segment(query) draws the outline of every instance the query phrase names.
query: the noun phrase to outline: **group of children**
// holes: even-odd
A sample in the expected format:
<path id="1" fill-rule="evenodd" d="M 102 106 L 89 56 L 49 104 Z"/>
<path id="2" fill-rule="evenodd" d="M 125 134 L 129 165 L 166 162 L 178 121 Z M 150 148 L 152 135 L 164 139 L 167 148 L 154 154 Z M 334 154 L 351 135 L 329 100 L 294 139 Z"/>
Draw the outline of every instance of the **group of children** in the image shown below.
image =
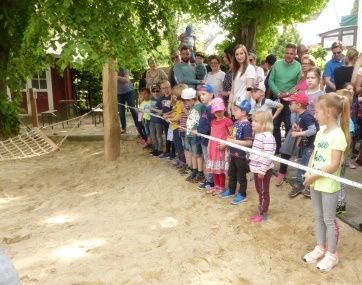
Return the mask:
<path id="1" fill-rule="evenodd" d="M 146 137 L 141 145 L 152 148 L 151 155 L 170 159 L 181 175 L 188 174 L 186 180 L 193 183 L 198 183 L 198 189 L 204 189 L 209 194 L 224 198 L 231 197 L 234 205 L 247 201 L 247 172 L 254 172 L 254 181 L 259 200 L 257 212 L 251 217 L 251 222 L 261 222 L 267 219 L 270 201 L 269 189 L 274 163 L 267 155 L 274 155 L 276 148 L 275 140 L 272 134 L 273 128 L 273 118 L 270 108 L 276 108 L 279 113 L 283 105 L 264 98 L 265 88 L 262 83 L 250 88 L 254 101 L 253 105 L 246 99 L 239 99 L 233 103 L 233 121 L 226 115 L 224 101 L 220 98 L 213 98 L 212 86 L 205 84 L 197 87 L 197 91 L 181 83 L 171 90 L 167 80 L 161 83 L 162 97 L 158 96 L 160 89 L 153 85 L 152 90 L 153 98 L 149 98 L 150 92 L 145 89 L 141 92 L 142 103 L 139 110 L 143 115 Z M 314 67 L 307 73 L 307 90 L 284 98 L 295 117 L 295 122 L 284 143 L 285 148 L 281 148 L 282 158 L 288 159 L 294 154 L 295 146 L 299 146 L 301 164 L 339 176 L 342 163 L 349 153 L 350 129 L 350 98 L 333 93 L 325 94 L 315 88 L 319 83 L 320 71 Z M 336 220 L 336 208 L 342 192 L 340 182 L 298 169 L 297 182 L 288 196 L 294 197 L 300 193 L 311 197 L 316 221 L 317 245 L 313 251 L 304 256 L 304 260 L 309 263 L 315 262 L 320 258 L 324 257 L 317 265 L 318 269 L 329 270 L 338 263 L 338 255 L 336 249 L 338 238 L 338 224 Z M 286 165 L 281 164 L 275 184 L 282 185 L 286 172 Z M 163 132 L 170 147 L 166 147 L 166 154 L 162 153 L 163 147 L 162 136 Z M 226 176 L 228 176 L 228 185 L 226 186 Z M 244 148 L 251 147 L 251 151 Z"/>

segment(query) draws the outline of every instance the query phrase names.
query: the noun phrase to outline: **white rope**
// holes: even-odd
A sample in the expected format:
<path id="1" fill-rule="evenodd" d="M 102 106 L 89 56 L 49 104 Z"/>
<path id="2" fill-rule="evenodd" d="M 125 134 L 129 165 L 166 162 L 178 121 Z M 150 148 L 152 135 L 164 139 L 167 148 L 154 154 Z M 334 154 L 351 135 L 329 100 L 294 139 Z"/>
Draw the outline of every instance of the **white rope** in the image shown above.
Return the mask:
<path id="1" fill-rule="evenodd" d="M 242 150 L 248 153 L 252 153 L 271 160 L 288 165 L 289 166 L 299 169 L 328 178 L 332 179 L 337 181 L 357 188 L 362 189 L 362 184 L 348 179 L 344 178 L 328 173 L 309 167 L 287 160 L 281 158 L 276 156 L 265 153 L 246 147 L 223 140 L 210 136 L 202 134 L 196 132 L 196 135 L 211 140 Z M 161 116 L 150 113 L 150 115 L 164 120 L 166 119 Z M 186 130 L 187 129 L 178 125 L 179 128 Z M 129 106 L 127 107 L 133 108 Z"/>

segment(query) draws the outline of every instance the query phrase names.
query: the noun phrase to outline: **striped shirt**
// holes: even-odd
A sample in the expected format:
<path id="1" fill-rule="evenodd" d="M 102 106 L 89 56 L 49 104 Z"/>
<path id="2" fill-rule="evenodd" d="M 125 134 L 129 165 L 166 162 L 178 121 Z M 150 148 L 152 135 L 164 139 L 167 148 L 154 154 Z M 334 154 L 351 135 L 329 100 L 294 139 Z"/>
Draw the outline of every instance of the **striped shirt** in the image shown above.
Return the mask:
<path id="1" fill-rule="evenodd" d="M 253 142 L 252 149 L 269 154 L 273 155 L 275 154 L 276 146 L 275 139 L 271 132 L 265 132 L 263 133 L 258 133 L 256 134 Z M 273 161 L 271 160 L 255 154 L 251 154 L 249 158 L 251 163 L 249 164 L 251 172 L 256 173 L 265 174 L 270 169 L 274 167 Z"/>

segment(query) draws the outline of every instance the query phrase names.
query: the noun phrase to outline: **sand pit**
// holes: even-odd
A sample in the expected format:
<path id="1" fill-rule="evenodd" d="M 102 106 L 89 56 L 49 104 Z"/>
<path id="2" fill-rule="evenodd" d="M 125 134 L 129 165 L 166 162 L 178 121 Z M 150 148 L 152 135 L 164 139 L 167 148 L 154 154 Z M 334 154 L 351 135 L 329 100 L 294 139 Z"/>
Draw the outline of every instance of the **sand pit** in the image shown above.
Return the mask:
<path id="1" fill-rule="evenodd" d="M 261 224 L 253 224 L 248 220 L 257 208 L 257 196 L 252 182 L 248 187 L 248 202 L 233 207 L 228 200 L 213 197 L 197 189 L 197 185 L 186 182 L 167 161 L 151 157 L 133 141 L 121 141 L 121 156 L 116 162 L 104 163 L 103 142 L 66 142 L 59 153 L 32 159 L 2 162 L 0 185 L 0 207 L 1 213 L 0 242 L 17 269 L 23 284 L 58 285 L 151 284 L 191 285 L 258 284 L 361 284 L 362 234 L 340 221 L 339 263 L 330 273 L 321 273 L 312 265 L 302 262 L 301 257 L 315 246 L 313 218 L 310 200 L 300 196 L 291 201 L 287 196 L 288 186 L 271 188 L 271 206 L 268 220 Z"/>

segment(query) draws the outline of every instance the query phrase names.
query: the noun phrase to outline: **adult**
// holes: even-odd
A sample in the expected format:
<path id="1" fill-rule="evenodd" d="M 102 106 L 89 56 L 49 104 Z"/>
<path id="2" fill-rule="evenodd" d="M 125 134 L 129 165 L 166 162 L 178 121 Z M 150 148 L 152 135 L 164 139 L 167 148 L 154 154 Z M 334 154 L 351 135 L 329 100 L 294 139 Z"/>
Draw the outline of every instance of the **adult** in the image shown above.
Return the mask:
<path id="1" fill-rule="evenodd" d="M 182 33 L 178 38 L 178 39 L 180 42 L 180 51 L 184 45 L 185 46 L 189 47 L 190 53 L 190 61 L 193 62 L 195 61 L 196 45 L 196 37 L 193 33 L 193 29 L 192 26 L 188 25 L 186 28 L 185 33 Z"/>
<path id="2" fill-rule="evenodd" d="M 146 71 L 146 83 L 147 83 L 146 87 L 150 89 L 153 85 L 157 85 L 159 86 L 162 81 L 167 80 L 168 80 L 168 78 L 165 72 L 157 67 L 157 63 L 154 59 L 150 58 L 149 60 L 148 58 L 148 64 L 150 68 L 150 69 Z"/>
<path id="3" fill-rule="evenodd" d="M 169 71 L 168 78 L 169 83 L 170 81 L 171 87 L 173 87 L 177 85 L 177 82 L 175 78 L 174 70 L 174 66 L 176 64 L 181 62 L 180 53 L 180 51 L 178 50 L 174 50 L 171 54 L 171 60 L 172 60 L 174 65 L 172 66 Z"/>
<path id="4" fill-rule="evenodd" d="M 284 107 L 280 113 L 273 121 L 274 127 L 273 134 L 275 138 L 277 146 L 276 153 L 278 153 L 281 145 L 281 132 L 280 128 L 283 121 L 284 123 L 286 136 L 291 126 L 290 121 L 290 115 L 289 102 L 283 100 L 281 99 L 285 97 L 290 96 L 290 91 L 295 89 L 300 78 L 302 74 L 301 66 L 299 62 L 295 60 L 296 50 L 296 45 L 292 44 L 288 44 L 285 49 L 284 58 L 285 59 L 277 61 L 274 65 L 269 78 L 269 87 L 271 88 L 272 96 L 273 100 L 280 100 Z"/>
<path id="5" fill-rule="evenodd" d="M 227 65 L 228 69 L 225 73 L 225 75 L 223 83 L 223 88 L 221 92 L 220 93 L 224 101 L 225 106 L 228 106 L 228 103 L 232 85 L 232 69 L 233 63 L 232 65 L 233 50 L 232 48 L 228 48 L 224 50 L 223 56 L 223 60 L 226 65 Z"/>
<path id="6" fill-rule="evenodd" d="M 354 70 L 353 70 L 351 82 L 353 83 L 355 87 L 356 95 L 361 95 L 362 93 L 362 52 L 361 52 L 354 66 Z"/>
<path id="7" fill-rule="evenodd" d="M 265 89 L 266 87 L 265 96 L 267 98 L 271 98 L 271 90 L 269 87 L 269 79 L 271 72 L 272 69 L 274 65 L 277 60 L 276 56 L 272 54 L 270 54 L 266 57 L 265 62 L 267 67 L 269 71 L 267 76 L 266 77 L 264 81 Z"/>
<path id="8" fill-rule="evenodd" d="M 240 98 L 250 100 L 251 96 L 250 91 L 247 91 L 247 88 L 253 86 L 255 79 L 255 68 L 249 64 L 248 53 L 247 48 L 243 45 L 239 44 L 235 46 L 232 59 L 233 63 L 233 70 L 232 75 L 233 75 L 231 92 L 230 93 L 228 105 L 228 111 L 231 116 L 232 112 L 232 108 L 233 104 Z"/>
<path id="9" fill-rule="evenodd" d="M 225 72 L 224 72 L 220 70 L 221 62 L 221 58 L 216 55 L 212 55 L 208 57 L 208 62 L 211 68 L 211 72 L 208 72 L 205 77 L 205 84 L 207 84 L 211 85 L 213 90 L 214 96 L 215 98 L 219 97 L 223 97 L 222 96 L 221 92 L 223 88 L 223 83 L 225 76 Z"/>
<path id="10" fill-rule="evenodd" d="M 174 65 L 174 72 L 176 80 L 179 84 L 182 83 L 186 84 L 189 88 L 193 88 L 195 89 L 196 84 L 202 83 L 205 81 L 196 79 L 195 70 L 194 66 L 190 64 L 190 51 L 189 47 L 185 46 L 184 45 L 181 49 L 181 62 Z"/>
<path id="11" fill-rule="evenodd" d="M 333 43 L 331 47 L 333 55 L 332 59 L 330 60 L 326 63 L 323 75 L 324 81 L 326 85 L 326 93 L 333 92 L 336 90 L 334 75 L 334 70 L 339 67 L 343 65 L 345 56 L 343 54 L 343 46 L 341 41 L 337 41 Z"/>
<path id="12" fill-rule="evenodd" d="M 134 109 L 135 105 L 135 93 L 133 85 L 129 78 L 129 73 L 127 69 L 120 68 L 118 72 L 117 83 L 117 88 L 118 110 L 121 123 L 121 133 L 125 133 L 127 125 L 126 123 L 125 104 L 127 103 L 128 106 L 131 107 L 130 110 L 135 125 L 138 129 L 138 118 L 137 111 Z"/>
<path id="13" fill-rule="evenodd" d="M 346 55 L 344 59 L 344 65 L 340 67 L 337 67 L 334 71 L 334 77 L 336 89 L 337 90 L 343 89 L 344 84 L 348 82 L 351 82 L 353 70 L 354 70 L 354 66 L 358 58 L 359 52 L 354 48 L 350 48 L 349 50 L 348 48 Z"/>
<path id="14" fill-rule="evenodd" d="M 257 84 L 262 81 L 264 80 L 264 71 L 262 67 L 256 65 L 256 63 L 257 57 L 255 53 L 250 52 L 249 55 L 249 61 L 250 65 L 252 65 L 255 69 L 255 84 Z"/>
<path id="15" fill-rule="evenodd" d="M 301 62 L 301 60 L 303 56 L 309 54 L 309 49 L 306 45 L 302 44 L 300 44 L 299 46 L 298 44 L 297 51 L 297 57 L 295 57 L 295 61 L 296 59 L 300 64 Z"/>
<path id="16" fill-rule="evenodd" d="M 296 89 L 295 89 L 289 92 L 292 94 L 293 94 L 297 92 L 304 93 L 307 89 L 307 83 L 306 79 L 307 73 L 309 69 L 316 66 L 316 62 L 315 58 L 312 55 L 306 54 L 301 57 L 301 59 L 302 75 L 297 84 Z"/>

